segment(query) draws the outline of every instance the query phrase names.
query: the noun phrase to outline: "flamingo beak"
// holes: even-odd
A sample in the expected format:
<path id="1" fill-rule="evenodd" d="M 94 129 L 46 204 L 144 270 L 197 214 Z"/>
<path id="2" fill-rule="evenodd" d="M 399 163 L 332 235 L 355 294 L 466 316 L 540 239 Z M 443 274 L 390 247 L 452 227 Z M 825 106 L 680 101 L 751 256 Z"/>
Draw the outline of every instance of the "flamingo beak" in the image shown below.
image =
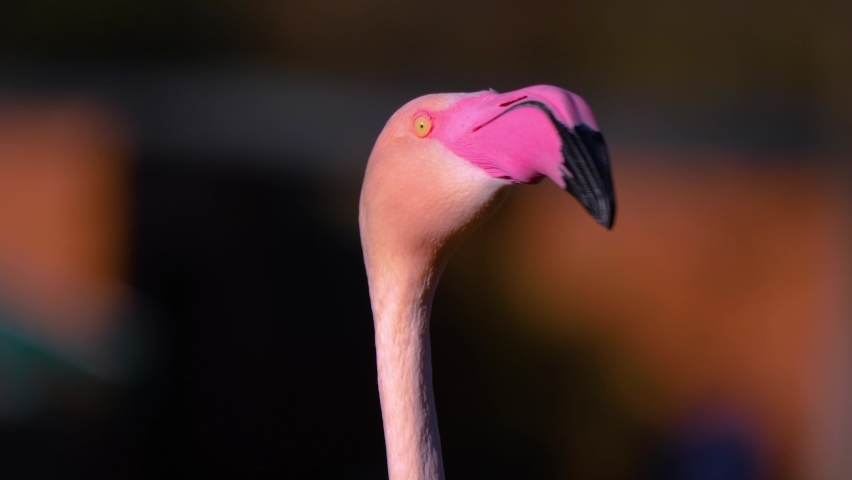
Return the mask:
<path id="1" fill-rule="evenodd" d="M 520 156 L 536 149 L 519 147 L 532 136 L 544 136 L 552 138 L 553 155 L 531 156 L 528 165 L 534 165 L 532 174 L 545 175 L 574 196 L 598 223 L 610 230 L 613 225 L 616 208 L 611 168 L 607 145 L 590 109 L 582 97 L 557 87 L 541 85 L 494 96 L 485 100 L 493 112 L 497 107 L 501 107 L 499 113 L 477 126 L 476 131 L 490 124 L 501 123 L 512 131 L 503 130 L 495 135 L 512 137 L 520 131 L 527 132 L 510 140 L 497 139 L 496 142 L 513 143 L 505 148 L 523 150 Z M 529 108 L 538 109 L 546 114 L 546 118 L 540 115 L 534 118 L 513 112 Z M 534 181 L 529 172 L 521 171 L 521 175 L 515 174 L 509 176 L 522 183 Z M 504 116 L 508 119 L 516 116 L 516 122 L 496 121 Z M 553 134 L 551 128 L 558 134 L 558 141 Z M 560 154 L 555 154 L 558 147 Z"/>

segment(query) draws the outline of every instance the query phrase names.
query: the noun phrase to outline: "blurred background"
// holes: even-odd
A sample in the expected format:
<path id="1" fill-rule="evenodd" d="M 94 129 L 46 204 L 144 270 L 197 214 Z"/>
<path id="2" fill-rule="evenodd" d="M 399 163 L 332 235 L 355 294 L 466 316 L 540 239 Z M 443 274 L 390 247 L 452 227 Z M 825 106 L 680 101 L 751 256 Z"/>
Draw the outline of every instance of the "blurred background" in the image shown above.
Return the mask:
<path id="1" fill-rule="evenodd" d="M 503 208 L 454 256 L 437 293 L 433 316 L 434 375 L 446 469 L 451 478 L 518 479 L 852 479 L 852 323 L 848 153 L 852 140 L 852 10 L 848 1 L 555 2 L 316 0 L 310 2 L 159 0 L 141 2 L 32 0 L 3 5 L 0 15 L 0 477 L 11 479 L 149 479 L 172 473 L 219 478 L 386 478 L 371 315 L 357 227 L 357 203 L 362 175 L 373 142 L 389 116 L 407 100 L 425 93 L 519 88 L 546 82 L 577 92 L 591 104 L 609 143 L 619 210 L 613 232 L 598 227 L 571 197 L 551 184 L 515 187 Z"/>

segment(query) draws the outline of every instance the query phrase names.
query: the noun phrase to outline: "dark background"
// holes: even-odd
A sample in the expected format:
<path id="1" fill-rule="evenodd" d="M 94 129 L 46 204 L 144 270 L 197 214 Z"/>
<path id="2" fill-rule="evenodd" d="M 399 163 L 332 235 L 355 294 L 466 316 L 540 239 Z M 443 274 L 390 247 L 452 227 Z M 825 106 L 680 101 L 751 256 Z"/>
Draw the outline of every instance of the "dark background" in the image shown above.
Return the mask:
<path id="1" fill-rule="evenodd" d="M 612 150 L 620 212 L 611 238 L 596 230 L 571 199 L 550 186 L 522 189 L 452 260 L 435 300 L 432 328 L 436 390 L 446 471 L 451 478 L 600 479 L 841 479 L 851 472 L 842 452 L 852 445 L 844 393 L 848 346 L 823 342 L 846 336 L 846 202 L 845 191 L 852 108 L 852 12 L 844 2 L 551 2 L 242 1 L 213 3 L 190 0 L 131 2 L 37 0 L 4 5 L 0 11 L 0 190 L 0 300 L 0 474 L 5 478 L 159 478 L 170 473 L 215 478 L 385 478 L 386 472 L 370 307 L 357 227 L 357 194 L 372 143 L 394 110 L 417 95 L 441 91 L 510 90 L 546 82 L 580 93 L 591 104 Z"/>

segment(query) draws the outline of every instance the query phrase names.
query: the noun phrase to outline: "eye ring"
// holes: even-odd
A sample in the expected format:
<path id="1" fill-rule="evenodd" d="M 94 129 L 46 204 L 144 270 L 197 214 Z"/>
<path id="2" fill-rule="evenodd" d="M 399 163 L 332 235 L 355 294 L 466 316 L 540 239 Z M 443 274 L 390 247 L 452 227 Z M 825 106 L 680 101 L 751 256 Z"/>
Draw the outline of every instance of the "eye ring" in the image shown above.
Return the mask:
<path id="1" fill-rule="evenodd" d="M 427 116 L 423 114 L 419 114 L 414 119 L 412 127 L 415 135 L 421 138 L 425 137 L 432 131 L 433 125 L 432 119 Z"/>

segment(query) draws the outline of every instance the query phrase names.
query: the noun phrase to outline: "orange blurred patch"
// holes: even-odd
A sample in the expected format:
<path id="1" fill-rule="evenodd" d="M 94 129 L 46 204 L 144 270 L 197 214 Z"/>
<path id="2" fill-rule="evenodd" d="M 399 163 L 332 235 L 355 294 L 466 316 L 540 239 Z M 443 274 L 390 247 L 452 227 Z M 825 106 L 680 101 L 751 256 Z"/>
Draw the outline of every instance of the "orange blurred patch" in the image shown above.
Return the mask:
<path id="1" fill-rule="evenodd" d="M 728 152 L 706 153 L 702 159 L 681 159 L 675 152 L 614 152 L 618 211 L 614 229 L 609 232 L 594 223 L 579 205 L 556 187 L 518 188 L 497 221 L 505 235 L 492 252 L 497 278 L 519 317 L 548 337 L 603 338 L 622 356 L 613 373 L 616 392 L 637 414 L 663 422 L 672 421 L 680 412 L 709 399 L 735 405 L 757 420 L 773 456 L 791 457 L 793 463 L 800 461 L 807 413 L 807 395 L 816 366 L 815 348 L 820 329 L 827 328 L 824 288 L 831 279 L 831 265 L 840 255 L 839 235 L 842 211 L 826 172 L 814 168 L 812 159 L 755 164 Z M 641 371 L 655 387 L 639 391 L 634 372 Z"/>
<path id="2" fill-rule="evenodd" d="M 114 117 L 98 106 L 78 101 L 15 101 L 2 103 L 0 110 L 0 296 L 4 305 L 18 312 L 40 333 L 64 339 L 88 339 L 102 330 L 111 310 L 120 301 L 117 282 L 124 275 L 128 209 L 127 200 L 127 169 L 121 135 Z"/>

